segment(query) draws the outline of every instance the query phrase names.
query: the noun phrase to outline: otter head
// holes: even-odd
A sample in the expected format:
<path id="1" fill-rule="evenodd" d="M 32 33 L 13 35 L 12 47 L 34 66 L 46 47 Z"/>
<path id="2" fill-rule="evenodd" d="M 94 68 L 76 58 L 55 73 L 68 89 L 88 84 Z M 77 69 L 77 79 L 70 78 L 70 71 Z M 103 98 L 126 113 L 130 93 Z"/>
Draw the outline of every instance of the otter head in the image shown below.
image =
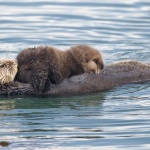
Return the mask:
<path id="1" fill-rule="evenodd" d="M 77 45 L 71 48 L 72 56 L 77 65 L 79 66 L 83 69 L 83 73 L 87 73 L 92 72 L 97 74 L 101 72 L 100 71 L 104 68 L 104 64 L 103 59 L 101 53 L 97 50 L 89 46 L 85 45 Z"/>
<path id="2" fill-rule="evenodd" d="M 8 59 L 4 60 L 5 59 L 1 60 L 0 61 L 0 84 L 3 84 L 8 83 L 14 80 L 15 77 L 17 72 L 17 66 L 18 66 L 16 61 L 14 60 L 6 60 Z"/>
<path id="3" fill-rule="evenodd" d="M 85 73 L 86 72 L 87 73 L 92 72 L 98 74 L 101 72 L 99 71 L 103 69 L 100 65 L 100 68 L 97 63 L 96 64 L 95 60 L 90 60 L 86 63 L 82 63 L 82 67 Z"/>

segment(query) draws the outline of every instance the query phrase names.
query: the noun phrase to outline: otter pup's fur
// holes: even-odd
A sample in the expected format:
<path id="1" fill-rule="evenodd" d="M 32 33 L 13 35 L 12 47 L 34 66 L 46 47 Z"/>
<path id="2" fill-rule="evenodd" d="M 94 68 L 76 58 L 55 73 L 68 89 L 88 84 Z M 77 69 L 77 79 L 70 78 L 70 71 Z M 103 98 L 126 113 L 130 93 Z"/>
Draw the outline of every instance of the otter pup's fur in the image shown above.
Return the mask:
<path id="1" fill-rule="evenodd" d="M 6 84 L 14 80 L 15 76 L 17 72 L 17 62 L 14 60 L 5 59 L 7 60 L 3 59 L 1 59 L 0 62 L 0 83 L 1 85 Z"/>
<path id="2" fill-rule="evenodd" d="M 95 49 L 89 46 L 83 45 L 77 45 L 72 47 L 68 50 L 64 51 L 59 50 L 53 47 L 46 46 L 42 46 L 31 48 L 24 49 L 17 57 L 18 65 L 18 73 L 16 77 L 16 80 L 26 83 L 30 83 L 34 90 L 38 93 L 45 92 L 49 90 L 50 88 L 50 83 L 52 83 L 56 84 L 61 82 L 62 80 L 71 76 L 89 72 L 99 73 L 103 68 L 104 64 L 103 65 L 103 60 L 101 54 Z"/>

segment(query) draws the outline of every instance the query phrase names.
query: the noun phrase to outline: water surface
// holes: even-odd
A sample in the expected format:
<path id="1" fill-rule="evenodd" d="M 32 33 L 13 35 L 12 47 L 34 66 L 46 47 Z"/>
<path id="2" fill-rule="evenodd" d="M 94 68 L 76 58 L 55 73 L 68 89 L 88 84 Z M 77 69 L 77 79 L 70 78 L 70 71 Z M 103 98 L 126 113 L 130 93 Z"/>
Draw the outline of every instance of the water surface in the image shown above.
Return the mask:
<path id="1" fill-rule="evenodd" d="M 0 97 L 0 141 L 7 141 L 11 144 L 7 147 L 0 147 L 1 149 L 22 150 L 33 150 L 63 149 L 67 150 L 74 149 L 105 149 L 118 150 L 123 149 L 150 150 L 150 93 L 150 85 L 148 81 L 147 83 L 125 85 L 111 90 L 94 94 L 79 96 L 57 97 L 47 97 L 43 98 L 35 97 Z M 52 45 L 64 50 L 68 48 L 72 45 L 82 43 L 90 45 L 101 51 L 107 64 L 116 61 L 131 59 L 137 60 L 145 62 L 149 62 L 150 54 L 150 4 L 149 0 L 121 0 L 117 2 L 114 0 L 107 0 L 103 1 L 97 0 L 92 1 L 80 0 L 43 0 L 28 0 L 24 1 L 10 0 L 0 0 L 0 54 L 1 58 L 15 58 L 18 53 L 24 48 L 39 45 Z"/>

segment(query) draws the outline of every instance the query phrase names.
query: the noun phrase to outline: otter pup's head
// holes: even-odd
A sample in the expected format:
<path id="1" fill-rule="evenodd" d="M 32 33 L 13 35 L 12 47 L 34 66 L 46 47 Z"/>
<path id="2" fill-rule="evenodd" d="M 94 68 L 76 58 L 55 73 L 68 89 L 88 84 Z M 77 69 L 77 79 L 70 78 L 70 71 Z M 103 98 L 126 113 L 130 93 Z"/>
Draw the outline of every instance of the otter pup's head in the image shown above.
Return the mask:
<path id="1" fill-rule="evenodd" d="M 74 61 L 84 69 L 82 70 L 86 73 L 91 72 L 97 73 L 100 73 L 100 69 L 101 71 L 104 67 L 104 64 L 103 59 L 101 53 L 97 50 L 89 46 L 85 45 L 78 45 L 71 47 L 70 51 L 71 51 Z"/>
<path id="2" fill-rule="evenodd" d="M 0 84 L 3 84 L 8 83 L 14 80 L 15 76 L 17 72 L 17 62 L 15 60 L 11 60 L 5 59 L 7 60 L 2 59 L 1 61 L 0 59 Z"/>

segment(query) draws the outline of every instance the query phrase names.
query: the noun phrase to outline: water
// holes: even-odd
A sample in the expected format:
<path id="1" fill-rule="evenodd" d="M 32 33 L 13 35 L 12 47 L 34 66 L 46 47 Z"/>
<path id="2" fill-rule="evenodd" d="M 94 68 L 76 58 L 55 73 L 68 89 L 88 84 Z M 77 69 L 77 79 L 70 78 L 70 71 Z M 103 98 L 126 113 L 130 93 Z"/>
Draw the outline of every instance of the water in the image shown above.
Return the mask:
<path id="1" fill-rule="evenodd" d="M 67 150 L 74 149 L 84 149 L 105 150 L 105 149 L 118 150 L 123 149 L 150 150 L 150 93 L 150 87 L 149 82 L 141 84 L 131 84 L 118 87 L 108 91 L 82 96 L 37 98 L 39 97 L 0 97 L 0 141 L 7 141 L 10 143 L 8 147 L 0 147 L 0 149 L 14 150 L 34 150 L 63 149 Z M 12 0 L 0 1 L 0 54 L 1 58 L 15 58 L 18 53 L 24 48 L 37 45 L 50 45 L 55 46 L 64 50 L 75 44 L 82 43 L 90 45 L 100 50 L 103 54 L 106 63 L 122 60 L 131 59 L 137 60 L 145 62 L 149 62 L 150 52 L 150 0 L 122 0 L 118 1 L 112 0 L 107 0 L 103 1 L 97 0 L 92 1 L 80 0 L 54 0 L 30 0 L 22 1 Z"/>

